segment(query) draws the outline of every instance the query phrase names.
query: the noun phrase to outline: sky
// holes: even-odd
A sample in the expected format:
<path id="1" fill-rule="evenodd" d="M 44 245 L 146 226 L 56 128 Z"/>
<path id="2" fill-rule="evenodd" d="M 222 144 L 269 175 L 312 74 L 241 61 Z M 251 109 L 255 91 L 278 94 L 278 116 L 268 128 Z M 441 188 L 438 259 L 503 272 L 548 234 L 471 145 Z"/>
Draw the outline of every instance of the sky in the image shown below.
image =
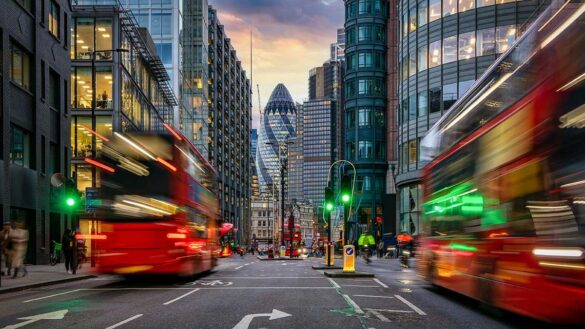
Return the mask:
<path id="1" fill-rule="evenodd" d="M 329 58 L 329 44 L 336 42 L 336 30 L 343 27 L 344 19 L 344 11 L 343 0 L 209 0 L 209 4 L 217 9 L 219 19 L 232 43 L 250 79 L 250 30 L 253 35 L 253 128 L 259 128 L 258 93 L 255 85 L 260 85 L 261 102 L 264 109 L 272 91 L 278 83 L 284 83 L 294 100 L 301 103 L 308 98 L 308 77 L 310 69 L 321 65 Z"/>

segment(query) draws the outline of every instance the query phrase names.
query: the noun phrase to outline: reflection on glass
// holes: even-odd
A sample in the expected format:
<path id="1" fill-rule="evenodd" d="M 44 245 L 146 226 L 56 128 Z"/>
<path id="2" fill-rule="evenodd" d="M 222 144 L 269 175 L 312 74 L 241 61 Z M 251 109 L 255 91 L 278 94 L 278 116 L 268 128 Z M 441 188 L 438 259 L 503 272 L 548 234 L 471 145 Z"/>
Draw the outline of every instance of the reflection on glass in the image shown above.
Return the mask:
<path id="1" fill-rule="evenodd" d="M 443 17 L 446 17 L 450 15 L 458 13 L 457 12 L 457 0 L 443 0 Z"/>
<path id="2" fill-rule="evenodd" d="M 489 29 L 477 30 L 477 56 L 481 56 L 495 54 L 495 28 L 487 28 Z"/>
<path id="3" fill-rule="evenodd" d="M 417 153 L 417 140 L 412 140 L 408 142 L 409 156 L 409 164 L 413 164 L 417 162 L 418 158 Z"/>
<path id="4" fill-rule="evenodd" d="M 408 119 L 409 121 L 414 120 L 416 119 L 417 115 L 417 108 L 416 104 L 417 99 L 417 95 L 414 94 L 409 96 L 409 106 Z"/>
<path id="5" fill-rule="evenodd" d="M 450 36 L 452 37 L 448 37 L 443 40 L 443 64 L 447 63 L 458 60 L 457 59 L 457 36 Z"/>
<path id="6" fill-rule="evenodd" d="M 429 44 L 429 68 L 432 68 L 436 66 L 441 65 L 442 60 L 441 57 L 441 40 L 438 40 Z"/>
<path id="7" fill-rule="evenodd" d="M 427 47 L 425 46 L 423 46 L 418 49 L 418 72 L 420 72 L 427 69 Z"/>
<path id="8" fill-rule="evenodd" d="M 469 59 L 475 56 L 476 41 L 475 36 L 475 32 L 466 32 L 468 33 L 463 33 L 459 35 L 459 59 Z"/>
<path id="9" fill-rule="evenodd" d="M 476 1 L 477 7 L 482 7 L 487 6 L 494 5 L 494 0 L 478 0 Z"/>
<path id="10" fill-rule="evenodd" d="M 475 0 L 459 0 L 459 12 L 464 12 L 468 10 L 474 9 L 475 5 Z"/>
<path id="11" fill-rule="evenodd" d="M 427 24 L 427 17 L 428 13 L 427 2 L 428 1 L 424 0 L 418 3 L 418 25 L 419 27 L 424 25 Z"/>
<path id="12" fill-rule="evenodd" d="M 411 32 L 416 30 L 417 28 L 417 17 L 416 6 L 414 6 L 409 9 L 409 31 Z"/>
<path id="13" fill-rule="evenodd" d="M 474 80 L 467 80 L 465 81 L 460 81 L 459 83 L 458 92 L 458 96 L 459 98 L 463 96 L 465 92 L 469 89 L 474 82 Z"/>
<path id="14" fill-rule="evenodd" d="M 428 98 L 427 91 L 423 91 L 418 93 L 418 115 L 419 117 L 424 116 L 428 114 Z"/>
<path id="15" fill-rule="evenodd" d="M 517 0 L 495 0 L 496 5 L 497 4 L 501 4 L 514 2 Z"/>
<path id="16" fill-rule="evenodd" d="M 92 121 L 90 116 L 76 116 L 71 123 L 71 144 L 73 156 L 79 158 L 92 157 L 92 135 L 95 134 L 96 138 L 96 150 L 100 150 L 104 142 L 103 138 L 109 138 L 112 133 L 112 116 L 96 116 L 96 127 L 95 132 L 92 132 Z"/>
<path id="17" fill-rule="evenodd" d="M 96 70 L 96 109 L 113 109 L 112 94 L 112 87 L 113 81 L 112 72 L 110 67 L 97 67 Z"/>
<path id="18" fill-rule="evenodd" d="M 507 26 L 502 26 L 496 27 L 496 53 L 502 53 L 508 50 L 515 40 L 516 34 L 516 30 L 515 25 L 511 25 Z"/>
<path id="19" fill-rule="evenodd" d="M 72 69 L 71 79 L 72 83 L 71 96 L 72 107 L 78 109 L 91 109 L 92 105 L 92 89 L 91 68 L 85 68 L 79 67 Z M 96 109 L 113 109 L 112 94 L 112 74 L 111 67 L 96 67 Z"/>
<path id="20" fill-rule="evenodd" d="M 409 57 L 409 76 L 412 76 L 416 74 L 417 70 L 416 60 L 416 56 L 413 52 Z"/>
<path id="21" fill-rule="evenodd" d="M 404 12 L 402 18 L 402 35 L 405 36 L 408 34 L 408 12 Z"/>
<path id="22" fill-rule="evenodd" d="M 443 86 L 443 108 L 445 111 L 449 109 L 456 101 L 458 97 L 457 86 L 459 85 L 456 83 L 450 83 L 452 84 L 447 84 Z"/>
<path id="23" fill-rule="evenodd" d="M 440 18 L 441 16 L 441 0 L 429 0 L 429 22 L 431 22 Z"/>

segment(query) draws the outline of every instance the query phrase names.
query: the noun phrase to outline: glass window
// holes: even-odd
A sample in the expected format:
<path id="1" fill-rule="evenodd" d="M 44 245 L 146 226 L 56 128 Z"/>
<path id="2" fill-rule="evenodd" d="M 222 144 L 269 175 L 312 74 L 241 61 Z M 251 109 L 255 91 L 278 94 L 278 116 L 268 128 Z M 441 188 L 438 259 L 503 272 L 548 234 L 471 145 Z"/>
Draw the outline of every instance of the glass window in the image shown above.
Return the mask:
<path id="1" fill-rule="evenodd" d="M 358 56 L 358 67 L 361 68 L 368 68 L 373 67 L 373 62 L 372 53 L 367 52 L 365 53 L 359 53 Z"/>
<path id="2" fill-rule="evenodd" d="M 450 36 L 452 37 L 448 37 L 443 40 L 443 64 L 447 63 L 452 62 L 457 60 L 457 36 Z"/>
<path id="3" fill-rule="evenodd" d="M 416 59 L 416 55 L 413 53 L 412 52 L 409 56 L 409 76 L 412 76 L 416 74 L 417 70 Z"/>
<path id="4" fill-rule="evenodd" d="M 354 1 L 347 6 L 347 11 L 346 15 L 348 18 L 352 18 L 352 17 L 356 16 L 357 11 L 356 4 Z"/>
<path id="5" fill-rule="evenodd" d="M 77 18 L 75 21 L 75 36 L 76 58 L 79 59 L 91 59 L 92 53 L 94 50 L 94 18 Z"/>
<path id="6" fill-rule="evenodd" d="M 457 89 L 457 83 L 450 83 L 452 84 L 443 85 L 443 108 L 445 111 L 449 109 L 456 101 L 458 96 Z"/>
<path id="7" fill-rule="evenodd" d="M 437 41 L 430 43 L 429 48 L 429 68 L 432 68 L 441 65 L 442 60 L 441 57 L 441 40 L 437 40 Z"/>
<path id="8" fill-rule="evenodd" d="M 427 24 L 427 17 L 428 13 L 427 2 L 428 1 L 424 0 L 418 3 L 418 25 L 419 27 L 424 25 Z"/>
<path id="9" fill-rule="evenodd" d="M 348 142 L 346 145 L 347 158 L 351 160 L 351 159 L 355 159 L 355 142 Z"/>
<path id="10" fill-rule="evenodd" d="M 371 178 L 370 176 L 363 176 L 362 185 L 362 190 L 365 191 L 369 191 L 372 189 L 372 185 Z"/>
<path id="11" fill-rule="evenodd" d="M 80 158 L 91 157 L 92 153 L 92 120 L 90 116 L 77 116 L 71 119 L 71 146 L 74 157 Z M 112 134 L 112 116 L 96 116 L 96 128 L 95 132 L 96 140 L 96 150 L 101 150 L 104 141 L 103 138 L 109 138 Z"/>
<path id="12" fill-rule="evenodd" d="M 506 51 L 511 47 L 515 40 L 516 34 L 516 30 L 515 25 L 511 25 L 507 26 L 500 26 L 496 27 L 496 53 L 502 53 Z"/>
<path id="13" fill-rule="evenodd" d="M 408 13 L 407 11 L 403 13 L 402 20 L 402 35 L 405 36 L 408 34 Z"/>
<path id="14" fill-rule="evenodd" d="M 371 35 L 370 30 L 370 26 L 359 26 L 358 29 L 358 42 L 367 41 L 371 40 L 370 35 Z"/>
<path id="15" fill-rule="evenodd" d="M 171 25 L 172 15 L 169 13 L 153 13 L 152 16 L 151 27 L 150 31 L 153 36 L 162 35 L 168 35 L 172 33 Z"/>
<path id="16" fill-rule="evenodd" d="M 402 166 L 405 167 L 408 165 L 408 157 L 409 159 L 408 152 L 408 143 L 404 143 L 401 148 L 402 150 L 402 154 L 401 158 Z"/>
<path id="17" fill-rule="evenodd" d="M 374 13 L 380 13 L 382 9 L 382 0 L 373 0 L 374 2 Z"/>
<path id="18" fill-rule="evenodd" d="M 428 21 L 431 22 L 440 18 L 441 16 L 441 0 L 429 0 L 429 17 Z"/>
<path id="19" fill-rule="evenodd" d="M 55 109 L 60 109 L 60 77 L 56 72 L 51 69 L 50 68 L 49 77 L 49 81 L 48 88 L 49 86 L 48 100 L 49 106 L 53 107 Z"/>
<path id="20" fill-rule="evenodd" d="M 501 4 L 514 2 L 517 0 L 496 0 L 495 3 L 497 4 Z"/>
<path id="21" fill-rule="evenodd" d="M 158 43 L 160 44 L 156 44 L 157 52 L 157 53 L 161 60 L 163 64 L 168 65 L 172 65 L 172 44 L 170 43 Z"/>
<path id="22" fill-rule="evenodd" d="M 446 17 L 450 15 L 458 13 L 457 12 L 457 0 L 443 0 L 443 17 Z"/>
<path id="23" fill-rule="evenodd" d="M 416 6 L 414 6 L 409 9 L 409 31 L 412 32 L 416 30 L 417 28 L 417 15 Z"/>
<path id="24" fill-rule="evenodd" d="M 348 128 L 352 128 L 355 127 L 355 111 L 348 111 L 347 114 L 347 126 Z"/>
<path id="25" fill-rule="evenodd" d="M 60 26 L 59 27 L 60 19 L 60 8 L 58 4 L 53 0 L 50 1 L 49 14 L 48 24 L 49 26 L 49 32 L 57 38 L 59 38 Z"/>
<path id="26" fill-rule="evenodd" d="M 377 127 L 381 127 L 381 128 L 385 127 L 385 115 L 384 111 L 380 110 L 376 110 L 375 113 L 375 123 Z"/>
<path id="27" fill-rule="evenodd" d="M 376 40 L 374 41 L 385 41 L 386 39 L 385 33 L 386 35 L 385 29 L 379 26 L 376 26 L 374 32 L 375 30 L 375 36 Z"/>
<path id="28" fill-rule="evenodd" d="M 464 12 L 475 8 L 475 0 L 459 0 L 459 12 Z"/>
<path id="29" fill-rule="evenodd" d="M 372 11 L 372 0 L 359 0 L 358 9 L 358 14 L 362 14 L 371 13 Z"/>
<path id="30" fill-rule="evenodd" d="M 487 28 L 489 29 L 477 30 L 477 56 L 481 56 L 495 54 L 495 28 Z"/>
<path id="31" fill-rule="evenodd" d="M 347 45 L 351 45 L 355 43 L 355 28 L 351 28 L 346 31 L 346 41 Z"/>
<path id="32" fill-rule="evenodd" d="M 416 94 L 415 96 L 414 94 L 409 96 L 409 103 L 408 118 L 409 122 L 411 120 L 415 120 L 417 115 L 416 110 L 417 112 L 416 101 Z"/>
<path id="33" fill-rule="evenodd" d="M 371 141 L 359 141 L 359 158 L 362 159 L 367 159 L 372 158 L 373 152 L 373 146 Z"/>
<path id="34" fill-rule="evenodd" d="M 385 57 L 384 53 L 376 52 L 374 55 L 374 67 L 378 68 L 385 69 L 386 65 L 385 64 Z"/>
<path id="35" fill-rule="evenodd" d="M 423 47 L 418 48 L 418 72 L 420 72 L 427 69 L 427 47 L 425 46 L 421 46 Z"/>
<path id="36" fill-rule="evenodd" d="M 369 109 L 359 109 L 359 114 L 358 123 L 360 127 L 366 126 L 370 126 L 371 124 L 371 110 Z"/>
<path id="37" fill-rule="evenodd" d="M 408 160 L 409 164 L 413 164 L 417 162 L 418 161 L 418 157 L 417 140 L 413 140 L 408 142 Z"/>
<path id="38" fill-rule="evenodd" d="M 402 108 L 401 115 L 401 121 L 402 123 L 406 123 L 408 120 L 408 98 L 406 98 L 402 100 L 401 107 Z"/>
<path id="39" fill-rule="evenodd" d="M 467 90 L 471 87 L 474 82 L 474 80 L 468 80 L 464 81 L 460 81 L 459 83 L 458 92 L 458 98 L 461 98 Z"/>
<path id="40" fill-rule="evenodd" d="M 355 54 L 350 54 L 352 55 L 348 55 L 346 59 L 347 63 L 347 70 L 352 70 L 355 68 L 356 62 L 356 58 Z"/>
<path id="41" fill-rule="evenodd" d="M 427 91 L 423 91 L 418 93 L 418 115 L 419 117 L 428 115 L 428 98 Z"/>
<path id="42" fill-rule="evenodd" d="M 79 67 L 72 70 L 72 74 L 71 81 L 73 81 L 71 91 L 72 92 L 71 99 L 73 107 L 79 109 L 91 109 L 92 105 L 92 89 L 91 68 L 83 68 Z M 111 67 L 96 67 L 96 109 L 113 109 L 112 94 L 112 74 Z"/>
<path id="43" fill-rule="evenodd" d="M 351 97 L 355 96 L 355 80 L 348 80 L 346 86 L 346 95 L 347 97 Z"/>
<path id="44" fill-rule="evenodd" d="M 430 112 L 433 113 L 440 112 L 441 106 L 441 88 L 437 87 L 429 89 L 430 105 Z"/>
<path id="45" fill-rule="evenodd" d="M 487 6 L 494 5 L 494 0 L 477 0 L 476 3 L 478 8 L 481 7 Z"/>
<path id="46" fill-rule="evenodd" d="M 109 50 L 113 49 L 112 26 L 112 19 L 96 19 L 95 28 L 95 47 L 96 51 L 103 50 Z M 112 53 L 109 51 L 106 52 L 102 52 L 96 53 L 96 60 L 112 60 Z"/>
<path id="47" fill-rule="evenodd" d="M 10 53 L 10 65 L 9 69 L 11 81 L 23 88 L 30 91 L 32 90 L 31 81 L 31 63 L 29 54 L 24 50 L 15 44 L 11 44 Z"/>
<path id="48" fill-rule="evenodd" d="M 469 59 L 475 56 L 476 45 L 475 32 L 471 32 L 463 33 L 459 35 L 459 59 Z"/>
<path id="49" fill-rule="evenodd" d="M 33 153 L 31 149 L 30 136 L 29 132 L 15 125 L 11 125 L 10 130 L 10 163 L 22 166 L 26 168 L 31 168 L 32 160 L 31 162 L 31 157 Z"/>

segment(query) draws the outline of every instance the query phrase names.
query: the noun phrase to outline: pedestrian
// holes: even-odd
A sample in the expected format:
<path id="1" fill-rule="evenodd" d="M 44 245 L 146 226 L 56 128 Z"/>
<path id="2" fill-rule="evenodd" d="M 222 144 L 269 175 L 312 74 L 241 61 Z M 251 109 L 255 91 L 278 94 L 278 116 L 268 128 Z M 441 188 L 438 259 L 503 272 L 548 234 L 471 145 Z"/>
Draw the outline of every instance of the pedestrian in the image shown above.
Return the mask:
<path id="1" fill-rule="evenodd" d="M 62 249 L 64 253 L 65 259 L 65 264 L 66 270 L 69 274 L 70 270 L 73 272 L 73 258 L 75 242 L 74 237 L 70 229 L 66 227 L 63 234 L 62 239 Z"/>
<path id="2" fill-rule="evenodd" d="M 378 251 L 377 258 L 379 259 L 383 257 L 384 253 L 384 242 L 381 240 L 380 239 L 378 246 Z"/>
<path id="3" fill-rule="evenodd" d="M 28 272 L 24 264 L 24 259 L 26 254 L 29 236 L 29 232 L 25 229 L 23 224 L 19 222 L 13 222 L 11 229 L 8 235 L 8 243 L 11 244 L 10 255 L 11 253 L 11 267 L 13 270 L 13 278 L 17 277 L 19 270 L 23 270 L 23 277 L 27 275 Z"/>
<path id="4" fill-rule="evenodd" d="M 2 231 L 0 231 L 0 262 L 3 257 L 4 259 L 4 263 L 6 271 L 6 275 L 10 277 L 11 265 L 10 257 L 11 251 L 10 253 L 11 246 L 8 242 L 8 236 L 11 227 L 9 223 L 5 223 Z M 1 271 L 1 275 L 5 275 L 5 271 Z"/>

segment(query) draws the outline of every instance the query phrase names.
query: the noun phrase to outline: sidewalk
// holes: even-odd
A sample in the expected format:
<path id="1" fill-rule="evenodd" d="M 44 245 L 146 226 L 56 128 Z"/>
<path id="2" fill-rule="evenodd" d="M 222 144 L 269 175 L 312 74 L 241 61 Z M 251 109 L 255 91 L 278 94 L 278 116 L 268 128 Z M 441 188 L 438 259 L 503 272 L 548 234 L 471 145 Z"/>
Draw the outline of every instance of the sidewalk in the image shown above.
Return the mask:
<path id="1" fill-rule="evenodd" d="M 55 266 L 45 265 L 33 265 L 27 266 L 28 276 L 22 277 L 20 272 L 18 278 L 12 280 L 12 277 L 4 276 L 1 279 L 0 294 L 5 293 L 22 290 L 51 285 L 74 281 L 86 279 L 94 277 L 94 275 L 90 274 L 90 264 L 88 263 L 83 265 L 82 269 L 78 270 L 76 275 L 66 272 L 63 262 Z M 4 266 L 1 270 L 5 271 Z"/>

